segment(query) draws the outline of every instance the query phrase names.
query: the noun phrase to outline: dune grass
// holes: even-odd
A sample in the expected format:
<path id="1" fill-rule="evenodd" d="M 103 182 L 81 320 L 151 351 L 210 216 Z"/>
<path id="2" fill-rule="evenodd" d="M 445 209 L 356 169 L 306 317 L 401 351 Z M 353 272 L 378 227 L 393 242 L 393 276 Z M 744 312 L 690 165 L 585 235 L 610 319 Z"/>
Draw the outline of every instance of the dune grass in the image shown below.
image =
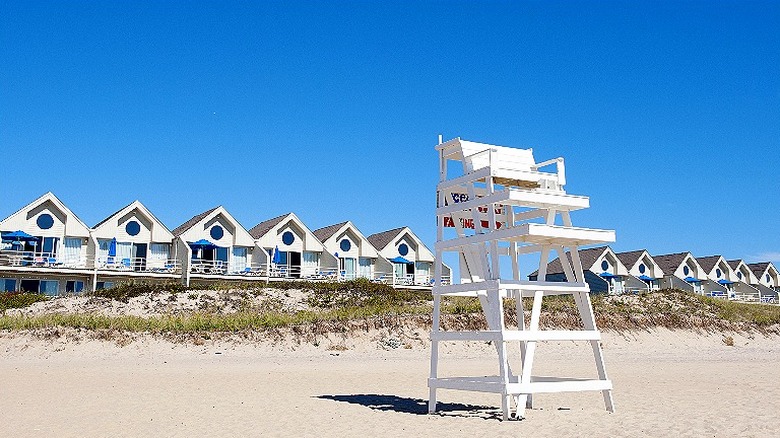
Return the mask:
<path id="1" fill-rule="evenodd" d="M 205 311 L 149 316 L 107 316 L 90 313 L 52 313 L 33 315 L 0 315 L 0 330 L 31 330 L 62 327 L 91 330 L 111 330 L 156 333 L 198 333 L 219 332 L 228 333 L 271 330 L 286 327 L 320 325 L 330 331 L 365 321 L 393 318 L 428 329 L 432 308 L 430 291 L 397 290 L 385 285 L 356 281 L 334 284 L 290 282 L 298 288 L 308 291 L 306 300 L 313 310 L 283 312 L 271 308 L 263 310 L 241 310 L 235 313 L 226 313 Z M 592 295 L 594 312 L 600 328 L 621 331 L 659 327 L 679 329 L 779 331 L 780 323 L 780 306 L 733 302 L 701 296 L 677 290 L 666 290 L 647 294 L 618 296 Z M 477 329 L 485 325 L 478 298 L 444 298 L 442 309 L 446 319 L 445 324 L 454 329 L 462 328 Z M 542 326 L 577 328 L 579 320 L 574 300 L 569 295 L 544 298 Z M 124 301 L 139 294 L 160 292 L 159 286 L 152 292 L 146 286 L 100 291 L 94 295 Z M 47 297 L 17 294 L 4 299 L 15 307 L 22 307 Z M 513 325 L 516 318 L 513 301 L 509 300 L 505 304 L 507 322 Z M 524 299 L 525 319 L 532 304 L 531 299 Z M 173 286 L 171 292 L 188 292 L 178 286 Z M 252 285 L 253 290 L 261 290 Z"/>

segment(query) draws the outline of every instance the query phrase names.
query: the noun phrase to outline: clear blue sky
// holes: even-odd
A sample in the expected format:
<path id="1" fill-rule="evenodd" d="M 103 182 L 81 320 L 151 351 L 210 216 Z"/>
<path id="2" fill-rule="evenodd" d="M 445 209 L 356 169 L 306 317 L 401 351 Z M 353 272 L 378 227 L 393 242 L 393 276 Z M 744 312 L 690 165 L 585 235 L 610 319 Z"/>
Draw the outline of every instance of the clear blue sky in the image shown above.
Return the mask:
<path id="1" fill-rule="evenodd" d="M 90 226 L 137 198 L 172 229 L 205 209 L 223 204 L 245 227 L 293 210 L 313 229 L 348 219 L 368 234 L 407 224 L 431 246 L 435 238 L 434 203 L 438 161 L 434 149 L 438 134 L 517 147 L 533 147 L 538 161 L 562 155 L 567 159 L 568 192 L 591 196 L 591 209 L 574 215 L 576 225 L 617 229 L 616 251 L 647 248 L 654 254 L 690 250 L 696 255 L 722 254 L 728 258 L 780 260 L 780 3 L 776 2 L 365 2 L 28 2 L 4 1 L 0 6 L 0 155 L 4 164 L 0 187 L 0 217 L 5 217 L 47 191 L 52 191 Z"/>

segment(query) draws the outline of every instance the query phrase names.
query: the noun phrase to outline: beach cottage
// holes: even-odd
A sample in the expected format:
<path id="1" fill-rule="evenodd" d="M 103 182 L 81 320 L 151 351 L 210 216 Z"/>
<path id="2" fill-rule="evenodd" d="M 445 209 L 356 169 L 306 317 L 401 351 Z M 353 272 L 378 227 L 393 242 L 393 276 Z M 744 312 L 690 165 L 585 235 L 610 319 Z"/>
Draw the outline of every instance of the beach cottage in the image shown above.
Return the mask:
<path id="1" fill-rule="evenodd" d="M 770 290 L 776 293 L 780 291 L 780 274 L 772 262 L 759 262 L 755 263 L 747 264 L 748 268 L 752 271 L 756 278 L 757 283 L 752 284 L 762 291 L 762 296 L 766 295 L 771 296 Z"/>
<path id="2" fill-rule="evenodd" d="M 674 288 L 701 294 L 723 298 L 727 298 L 728 294 L 725 287 L 714 281 L 710 280 L 705 269 L 701 266 L 693 255 L 689 252 L 680 252 L 671 254 L 655 255 L 652 257 L 659 265 L 664 273 L 664 276 L 661 282 L 661 288 Z"/>
<path id="3" fill-rule="evenodd" d="M 432 268 L 434 261 L 434 255 L 414 233 L 407 227 L 401 227 L 370 235 L 366 238 L 379 252 L 381 256 L 388 260 L 393 265 L 392 285 L 408 285 L 431 286 Z M 451 279 L 451 269 L 444 264 L 444 272 L 442 281 L 449 283 Z"/>
<path id="4" fill-rule="evenodd" d="M 380 256 L 378 251 L 350 221 L 346 221 L 321 228 L 313 231 L 314 235 L 322 242 L 328 252 L 334 255 L 339 261 L 338 279 L 347 280 L 358 278 L 365 278 L 370 280 L 385 281 L 390 282 L 393 269 L 392 264 L 386 259 Z"/>
<path id="5" fill-rule="evenodd" d="M 183 273 L 182 278 L 185 284 L 189 285 L 192 279 L 206 280 L 239 279 L 253 273 L 253 261 L 256 253 L 254 240 L 247 230 L 227 212 L 224 207 L 219 206 L 198 214 L 172 231 L 174 237 L 175 246 L 173 250 L 177 255 Z"/>
<path id="6" fill-rule="evenodd" d="M 0 245 L 0 285 L 4 291 L 18 291 L 37 292 L 49 295 L 80 292 L 91 285 L 92 271 L 92 262 L 88 260 L 87 245 L 90 235 L 89 228 L 61 201 L 53 193 L 48 192 L 0 222 L 0 234 L 2 238 Z"/>
<path id="7" fill-rule="evenodd" d="M 98 289 L 110 287 L 117 281 L 142 278 L 146 280 L 153 279 L 171 280 L 181 278 L 180 264 L 177 259 L 173 243 L 174 237 L 170 230 L 140 202 L 136 200 L 106 218 L 92 228 L 87 251 L 93 256 L 96 273 L 93 288 Z"/>
<path id="8" fill-rule="evenodd" d="M 589 285 L 591 293 L 621 294 L 628 292 L 637 292 L 645 287 L 644 283 L 632 277 L 626 267 L 608 245 L 578 250 L 584 273 L 585 282 Z M 566 281 L 566 274 L 560 259 L 557 258 L 548 263 L 546 281 Z M 537 281 L 538 271 L 535 271 L 528 276 L 531 281 Z M 571 264 L 571 254 L 567 251 L 566 256 Z"/>
<path id="9" fill-rule="evenodd" d="M 734 287 L 738 299 L 750 301 L 757 298 L 760 302 L 773 303 L 778 303 L 778 292 L 760 284 L 757 277 L 746 263 L 740 259 L 726 261 L 735 273 L 736 280 Z"/>
<path id="10" fill-rule="evenodd" d="M 702 257 L 696 257 L 696 260 L 707 275 L 707 280 L 705 283 L 705 289 L 713 283 L 720 285 L 726 290 L 726 296 L 730 299 L 736 299 L 737 295 L 734 289 L 737 277 L 733 270 L 722 256 L 717 255 Z M 711 290 L 716 291 L 717 289 Z"/>
<path id="11" fill-rule="evenodd" d="M 304 223 L 293 213 L 289 213 L 267 220 L 258 224 L 249 231 L 256 244 L 264 253 L 266 266 L 272 278 L 336 279 L 339 263 L 334 253 L 330 253 L 322 243 Z"/>
<path id="12" fill-rule="evenodd" d="M 630 276 L 634 279 L 638 280 L 642 283 L 638 283 L 632 280 L 627 281 L 627 287 L 632 290 L 635 284 L 641 290 L 650 291 L 659 290 L 664 273 L 660 266 L 653 258 L 646 249 L 616 253 L 617 257 L 629 271 Z"/>

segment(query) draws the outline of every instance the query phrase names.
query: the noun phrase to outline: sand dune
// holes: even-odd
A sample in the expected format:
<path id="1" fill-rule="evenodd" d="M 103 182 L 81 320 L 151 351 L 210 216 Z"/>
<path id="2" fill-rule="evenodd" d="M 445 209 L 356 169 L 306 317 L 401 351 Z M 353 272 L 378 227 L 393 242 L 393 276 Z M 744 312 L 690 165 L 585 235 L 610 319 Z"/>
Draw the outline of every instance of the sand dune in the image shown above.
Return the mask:
<path id="1" fill-rule="evenodd" d="M 608 371 L 615 384 L 616 414 L 606 413 L 599 393 L 539 395 L 524 421 L 499 422 L 497 395 L 441 390 L 441 415 L 426 415 L 428 351 L 423 348 L 384 350 L 367 338 L 345 352 L 287 342 L 277 345 L 219 342 L 199 346 L 175 344 L 145 336 L 125 346 L 99 340 L 38 339 L 25 334 L 0 334 L 0 376 L 0 437 L 56 436 L 60 437 L 139 436 L 423 436 L 438 434 L 448 436 L 523 436 L 776 436 L 780 406 L 780 338 L 734 336 L 735 346 L 725 346 L 721 336 L 664 331 L 625 336 L 607 332 L 604 342 Z M 587 346 L 552 342 L 538 347 L 539 374 L 594 375 Z M 479 343 L 467 346 L 453 345 L 444 349 L 443 371 L 455 375 L 458 369 L 471 373 L 495 371 L 494 348 Z"/>

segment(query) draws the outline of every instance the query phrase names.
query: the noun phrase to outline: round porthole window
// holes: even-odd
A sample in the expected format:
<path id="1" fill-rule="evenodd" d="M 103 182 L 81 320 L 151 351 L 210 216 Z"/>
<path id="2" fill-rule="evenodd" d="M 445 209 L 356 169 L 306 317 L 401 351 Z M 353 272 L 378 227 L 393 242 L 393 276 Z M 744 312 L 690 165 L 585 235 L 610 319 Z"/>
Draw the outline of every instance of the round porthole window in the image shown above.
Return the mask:
<path id="1" fill-rule="evenodd" d="M 407 245 L 404 243 L 403 243 L 399 245 L 398 250 L 398 251 L 401 256 L 405 256 L 409 253 L 409 249 Z"/>
<path id="2" fill-rule="evenodd" d="M 350 250 L 351 248 L 351 242 L 347 239 L 343 239 L 342 241 L 341 239 L 340 246 L 341 250 L 346 252 Z"/>
<path id="3" fill-rule="evenodd" d="M 737 272 L 737 278 L 741 280 L 743 276 L 744 275 L 740 272 Z"/>
<path id="4" fill-rule="evenodd" d="M 716 275 L 719 279 L 722 275 L 722 271 L 720 269 L 716 269 Z"/>
<path id="5" fill-rule="evenodd" d="M 282 238 L 282 242 L 286 245 L 290 245 L 295 241 L 295 237 L 293 233 L 291 231 L 287 231 L 283 233 Z"/>
<path id="6" fill-rule="evenodd" d="M 224 235 L 224 230 L 221 226 L 217 225 L 214 225 L 210 230 L 210 236 L 215 240 L 220 240 Z"/>
<path id="7" fill-rule="evenodd" d="M 685 276 L 689 275 L 690 271 L 690 270 L 686 265 L 683 269 L 683 272 Z"/>
<path id="8" fill-rule="evenodd" d="M 638 268 L 640 273 L 643 274 L 645 273 L 646 269 L 645 265 L 644 264 L 640 264 Z"/>
<path id="9" fill-rule="evenodd" d="M 49 229 L 53 226 L 54 222 L 54 221 L 51 215 L 47 213 L 44 213 L 39 216 L 36 221 L 37 224 L 40 229 Z"/>
<path id="10" fill-rule="evenodd" d="M 136 221 L 131 221 L 126 224 L 126 225 L 125 229 L 128 235 L 133 236 L 135 236 L 139 234 L 140 230 L 140 224 Z"/>
<path id="11" fill-rule="evenodd" d="M 609 268 L 609 264 L 605 259 L 603 262 L 602 260 L 601 266 L 602 270 L 607 271 Z"/>

